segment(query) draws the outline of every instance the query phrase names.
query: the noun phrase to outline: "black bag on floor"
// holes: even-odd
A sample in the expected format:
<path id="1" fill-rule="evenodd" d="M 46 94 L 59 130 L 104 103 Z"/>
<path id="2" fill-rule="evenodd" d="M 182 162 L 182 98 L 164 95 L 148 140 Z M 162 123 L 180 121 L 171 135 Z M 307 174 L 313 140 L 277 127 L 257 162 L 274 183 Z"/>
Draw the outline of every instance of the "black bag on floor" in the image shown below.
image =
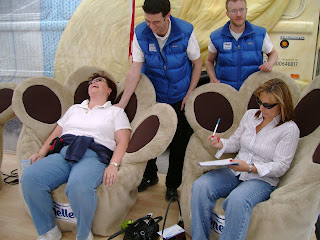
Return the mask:
<path id="1" fill-rule="evenodd" d="M 151 216 L 147 216 L 142 218 L 141 218 L 136 221 L 132 224 L 129 224 L 125 233 L 124 240 L 154 240 L 158 239 L 159 236 L 157 232 L 159 231 L 159 226 L 158 222 L 162 221 L 162 216 L 156 217 L 154 220 Z"/>
<path id="2" fill-rule="evenodd" d="M 128 224 L 128 227 L 114 234 L 108 238 L 108 240 L 112 239 L 117 236 L 125 232 L 124 240 L 155 240 L 159 238 L 159 236 L 157 232 L 159 231 L 159 224 L 158 224 L 162 219 L 161 215 L 153 219 L 151 216 L 146 216 L 137 220 L 133 223 L 132 224 Z"/>

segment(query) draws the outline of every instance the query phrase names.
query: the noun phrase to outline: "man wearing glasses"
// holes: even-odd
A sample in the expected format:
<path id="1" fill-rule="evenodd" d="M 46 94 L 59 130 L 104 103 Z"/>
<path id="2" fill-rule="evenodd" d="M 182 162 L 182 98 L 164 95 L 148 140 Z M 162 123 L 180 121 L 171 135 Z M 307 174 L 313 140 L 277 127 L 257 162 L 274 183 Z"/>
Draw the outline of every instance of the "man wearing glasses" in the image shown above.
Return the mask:
<path id="1" fill-rule="evenodd" d="M 222 27 L 211 33 L 208 49 L 208 55 L 205 63 L 210 82 L 219 83 L 226 83 L 238 90 L 249 75 L 260 70 L 261 71 L 270 72 L 277 60 L 278 56 L 268 35 L 265 28 L 254 25 L 250 23 L 246 20 L 247 10 L 246 0 L 227 0 L 226 5 L 227 15 L 230 20 Z M 268 57 L 267 61 L 263 63 L 263 53 L 265 53 Z"/>
<path id="2" fill-rule="evenodd" d="M 170 146 L 169 166 L 166 181 L 166 198 L 170 199 L 175 196 L 178 196 L 177 188 L 180 186 L 182 178 L 182 171 L 185 152 L 192 130 L 187 121 L 184 114 L 184 106 L 189 95 L 196 88 L 201 74 L 202 66 L 202 62 L 200 56 L 200 49 L 196 38 L 194 34 L 192 24 L 174 17 L 170 15 L 170 0 L 145 0 L 142 7 L 145 13 L 145 22 L 138 25 L 135 29 L 132 52 L 133 62 L 127 75 L 125 89 L 122 98 L 117 106 L 125 108 L 139 81 L 141 72 L 148 76 L 154 86 L 156 93 L 157 102 L 170 104 L 174 109 L 178 118 L 178 124 L 176 133 Z M 156 159 L 148 160 L 148 163 L 142 181 L 138 188 L 139 192 L 146 190 L 150 186 L 158 182 Z"/>

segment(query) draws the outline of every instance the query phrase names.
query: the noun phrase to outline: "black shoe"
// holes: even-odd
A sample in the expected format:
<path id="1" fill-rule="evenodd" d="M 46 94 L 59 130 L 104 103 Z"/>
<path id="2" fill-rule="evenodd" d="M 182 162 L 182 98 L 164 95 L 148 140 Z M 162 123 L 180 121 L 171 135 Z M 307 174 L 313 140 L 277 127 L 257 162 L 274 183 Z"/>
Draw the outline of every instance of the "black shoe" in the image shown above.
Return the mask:
<path id="1" fill-rule="evenodd" d="M 158 183 L 159 182 L 159 178 L 156 176 L 157 177 L 152 179 L 145 177 L 144 176 L 139 186 L 138 187 L 138 192 L 142 192 L 146 190 L 149 186 L 152 186 Z"/>
<path id="2" fill-rule="evenodd" d="M 173 188 L 167 188 L 166 195 L 166 199 L 169 200 L 174 197 L 178 198 L 178 193 L 177 189 Z"/>

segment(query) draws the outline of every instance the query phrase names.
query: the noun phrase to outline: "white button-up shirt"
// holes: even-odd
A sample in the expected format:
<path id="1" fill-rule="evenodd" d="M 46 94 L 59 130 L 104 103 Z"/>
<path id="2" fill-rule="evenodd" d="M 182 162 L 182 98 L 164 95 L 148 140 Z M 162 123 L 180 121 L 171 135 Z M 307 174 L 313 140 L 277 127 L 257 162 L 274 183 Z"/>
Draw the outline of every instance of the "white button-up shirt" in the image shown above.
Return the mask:
<path id="1" fill-rule="evenodd" d="M 260 179 L 267 182 L 273 186 L 277 186 L 280 177 L 286 173 L 294 157 L 299 140 L 300 131 L 296 124 L 292 121 L 286 122 L 276 127 L 280 120 L 280 115 L 276 116 L 269 124 L 256 133 L 256 127 L 263 122 L 262 114 L 257 118 L 254 116 L 258 109 L 253 109 L 247 111 L 243 117 L 238 128 L 232 136 L 228 139 L 221 139 L 224 147 L 216 152 L 216 158 L 220 158 L 223 153 L 238 153 L 235 159 L 242 160 L 249 164 L 254 164 L 258 171 L 258 174 L 252 173 L 232 171 L 237 175 L 240 175 L 239 179 L 243 181 L 251 179 Z"/>

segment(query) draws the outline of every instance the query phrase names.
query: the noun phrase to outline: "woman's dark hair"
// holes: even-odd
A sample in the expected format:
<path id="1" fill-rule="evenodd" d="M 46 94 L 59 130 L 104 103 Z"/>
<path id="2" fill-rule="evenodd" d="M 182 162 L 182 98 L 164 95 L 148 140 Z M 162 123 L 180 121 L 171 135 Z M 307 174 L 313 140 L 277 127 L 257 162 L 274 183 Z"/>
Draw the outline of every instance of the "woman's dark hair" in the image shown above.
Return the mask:
<path id="1" fill-rule="evenodd" d="M 112 91 L 109 96 L 108 99 L 109 102 L 110 100 L 113 105 L 117 95 L 117 87 L 114 81 L 107 77 L 105 73 L 101 71 L 101 72 L 97 73 L 94 73 L 90 78 L 89 76 L 88 81 L 92 80 L 98 77 L 101 77 L 105 79 L 108 86 L 108 87 L 112 89 Z"/>
<path id="2" fill-rule="evenodd" d="M 292 98 L 290 91 L 287 85 L 283 80 L 275 78 L 270 80 L 266 82 L 260 86 L 255 90 L 254 95 L 259 98 L 261 93 L 267 93 L 273 95 L 278 103 L 279 103 L 280 109 L 280 117 L 281 117 L 280 121 L 278 125 L 280 125 L 285 122 L 290 121 L 294 119 L 294 110 Z M 254 115 L 257 117 L 260 115 L 260 110 Z"/>
<path id="3" fill-rule="evenodd" d="M 163 18 L 164 17 L 169 13 L 171 9 L 170 2 L 169 0 L 145 0 L 144 3 L 144 5 L 142 7 L 145 13 L 150 14 L 155 14 L 162 13 Z"/>

